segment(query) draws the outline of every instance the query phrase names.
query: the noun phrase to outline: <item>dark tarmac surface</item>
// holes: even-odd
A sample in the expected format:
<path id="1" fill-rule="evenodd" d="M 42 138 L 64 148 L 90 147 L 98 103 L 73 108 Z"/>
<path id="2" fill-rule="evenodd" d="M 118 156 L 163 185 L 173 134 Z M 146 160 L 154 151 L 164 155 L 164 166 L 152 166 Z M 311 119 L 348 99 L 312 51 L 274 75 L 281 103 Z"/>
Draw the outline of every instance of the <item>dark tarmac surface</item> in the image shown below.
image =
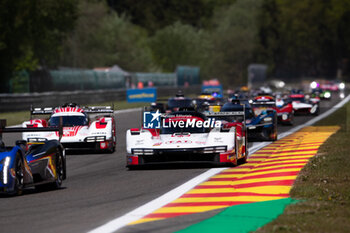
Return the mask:
<path id="1" fill-rule="evenodd" d="M 67 180 L 65 180 L 61 189 L 44 192 L 38 192 L 33 189 L 27 189 L 22 196 L 8 197 L 0 197 L 0 232 L 17 232 L 21 233 L 40 232 L 86 232 L 106 223 L 107 222 L 123 215 L 171 190 L 209 169 L 208 167 L 190 165 L 186 166 L 173 166 L 160 169 L 134 170 L 129 171 L 125 166 L 126 162 L 125 133 L 127 129 L 140 126 L 140 112 L 129 112 L 116 114 L 117 130 L 117 150 L 112 154 L 67 154 Z M 121 228 L 118 232 L 174 232 L 218 213 L 218 211 L 213 211 L 202 214 L 197 214 Z M 331 101 L 322 101 L 321 106 L 321 112 L 325 111 L 340 100 L 334 97 Z M 15 140 L 20 138 L 20 134 L 6 134 L 3 139 L 8 144 L 13 144 Z M 294 126 L 304 123 L 313 117 L 310 116 L 296 116 Z M 287 131 L 293 127 L 290 126 L 279 126 L 279 133 Z"/>

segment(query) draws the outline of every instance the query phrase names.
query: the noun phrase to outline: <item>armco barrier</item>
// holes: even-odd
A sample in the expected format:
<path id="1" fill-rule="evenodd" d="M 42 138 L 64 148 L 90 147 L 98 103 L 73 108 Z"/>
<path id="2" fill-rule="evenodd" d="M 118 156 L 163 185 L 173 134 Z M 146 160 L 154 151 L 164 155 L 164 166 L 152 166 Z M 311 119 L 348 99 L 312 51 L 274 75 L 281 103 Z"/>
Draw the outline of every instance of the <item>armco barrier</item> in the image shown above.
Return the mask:
<path id="1" fill-rule="evenodd" d="M 108 90 L 80 91 L 60 92 L 33 93 L 15 94 L 0 94 L 0 112 L 9 112 L 14 111 L 29 110 L 31 105 L 40 107 L 51 106 L 57 106 L 66 103 L 70 102 L 82 104 L 96 104 L 111 101 L 126 100 L 126 89 L 110 89 Z M 178 90 L 182 90 L 186 94 L 198 94 L 200 91 L 200 86 L 192 86 L 188 88 L 178 87 L 157 87 L 157 94 L 158 98 L 170 96 L 174 96 Z"/>

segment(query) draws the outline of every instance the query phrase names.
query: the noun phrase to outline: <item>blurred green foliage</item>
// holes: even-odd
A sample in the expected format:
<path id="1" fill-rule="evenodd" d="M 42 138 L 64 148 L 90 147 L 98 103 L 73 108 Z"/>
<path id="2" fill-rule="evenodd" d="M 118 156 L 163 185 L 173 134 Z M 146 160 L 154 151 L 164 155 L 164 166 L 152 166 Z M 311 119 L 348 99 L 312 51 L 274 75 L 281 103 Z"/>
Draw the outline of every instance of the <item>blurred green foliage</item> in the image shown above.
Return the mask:
<path id="1" fill-rule="evenodd" d="M 107 3 L 99 1 L 80 1 L 79 7 L 80 11 L 79 18 L 77 21 L 75 31 L 67 38 L 64 48 L 64 52 L 60 64 L 64 66 L 84 68 L 103 67 L 109 66 L 117 64 L 126 70 L 141 71 L 148 71 L 152 66 L 151 53 L 146 44 L 147 35 L 145 30 L 129 22 L 125 15 L 119 15 L 108 8 Z"/>
<path id="2" fill-rule="evenodd" d="M 1 80 L 0 91 L 7 91 L 9 87 L 9 80 L 15 72 L 24 69 L 31 71 L 37 69 L 39 65 L 52 66 L 57 64 L 57 55 L 62 47 L 63 41 L 68 32 L 75 28 L 75 20 L 78 16 L 77 12 L 78 8 L 75 0 L 62 0 L 58 1 L 54 0 L 23 0 L 19 1 L 7 0 L 2 0 L 0 4 L 0 66 Z"/>
<path id="3" fill-rule="evenodd" d="M 262 60 L 268 60 L 273 67 L 276 75 L 288 77 L 312 76 L 321 77 L 335 77 L 337 69 L 341 69 L 347 75 L 349 75 L 350 41 L 350 1 L 330 0 L 326 1 L 308 0 L 299 1 L 289 0 L 264 0 L 259 20 L 260 50 L 256 52 L 261 56 Z"/>
<path id="4" fill-rule="evenodd" d="M 211 41 L 212 46 L 210 60 L 210 69 L 209 74 L 222 80 L 222 82 L 231 87 L 244 84 L 246 84 L 247 68 L 250 63 L 254 63 L 254 53 L 258 44 L 257 36 L 258 34 L 258 27 L 256 19 L 258 17 L 261 1 L 251 0 L 237 0 L 236 3 L 227 8 L 223 8 L 217 11 L 213 18 L 214 28 L 211 33 Z"/>
<path id="5" fill-rule="evenodd" d="M 202 78 L 219 78 L 223 83 L 233 86 L 246 84 L 247 66 L 251 63 L 264 63 L 269 65 L 270 75 L 278 78 L 317 77 L 335 77 L 341 69 L 343 76 L 349 76 L 350 40 L 350 1 L 332 0 L 323 1 L 315 0 L 296 1 L 292 0 L 189 0 L 185 1 L 171 0 L 151 0 L 147 1 L 131 0 L 24 0 L 20 1 L 4 0 L 0 2 L 0 62 L 1 82 L 0 93 L 8 88 L 6 84 L 16 71 L 23 70 L 32 71 L 42 67 L 52 69 L 60 66 L 80 68 L 107 67 L 116 64 L 126 70 L 136 72 L 173 72 L 178 65 L 200 66 Z"/>
<path id="6" fill-rule="evenodd" d="M 177 22 L 173 24 L 162 29 L 157 31 L 154 36 L 150 38 L 149 43 L 152 53 L 154 62 L 158 65 L 164 70 L 170 72 L 174 72 L 177 65 L 198 65 L 203 63 L 207 57 L 208 51 L 207 46 L 208 48 L 209 34 L 203 30 L 199 30 L 192 26 L 184 24 Z"/>

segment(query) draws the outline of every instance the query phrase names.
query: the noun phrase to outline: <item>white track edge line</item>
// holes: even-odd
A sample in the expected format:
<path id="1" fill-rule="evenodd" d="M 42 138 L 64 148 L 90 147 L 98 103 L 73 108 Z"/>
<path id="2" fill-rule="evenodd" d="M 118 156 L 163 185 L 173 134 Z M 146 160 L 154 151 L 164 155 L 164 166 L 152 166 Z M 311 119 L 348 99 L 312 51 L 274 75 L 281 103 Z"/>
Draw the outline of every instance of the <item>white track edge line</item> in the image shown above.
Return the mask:
<path id="1" fill-rule="evenodd" d="M 176 199 L 199 184 L 206 180 L 210 177 L 228 168 L 213 168 L 197 176 L 183 184 L 159 197 L 145 204 L 122 216 L 110 221 L 105 224 L 88 232 L 91 233 L 109 233 L 114 232 L 134 221 L 138 220 L 147 215 Z M 350 99 L 350 94 L 347 97 L 326 112 L 318 116 L 299 126 L 295 127 L 288 131 L 281 134 L 277 139 L 281 139 L 297 131 L 306 126 L 311 125 L 333 113 L 335 111 L 345 105 Z M 254 153 L 258 150 L 265 146 L 270 144 L 272 142 L 262 142 L 250 148 L 250 153 Z"/>
<path id="2" fill-rule="evenodd" d="M 190 190 L 196 185 L 203 182 L 212 176 L 228 168 L 215 168 L 207 171 L 201 174 L 181 185 L 176 188 L 153 200 L 137 208 L 130 212 L 107 223 L 89 232 L 92 233 L 99 233 L 114 232 L 119 229 L 132 222 L 140 219 L 150 213 L 170 202 L 177 199 L 184 193 Z"/>

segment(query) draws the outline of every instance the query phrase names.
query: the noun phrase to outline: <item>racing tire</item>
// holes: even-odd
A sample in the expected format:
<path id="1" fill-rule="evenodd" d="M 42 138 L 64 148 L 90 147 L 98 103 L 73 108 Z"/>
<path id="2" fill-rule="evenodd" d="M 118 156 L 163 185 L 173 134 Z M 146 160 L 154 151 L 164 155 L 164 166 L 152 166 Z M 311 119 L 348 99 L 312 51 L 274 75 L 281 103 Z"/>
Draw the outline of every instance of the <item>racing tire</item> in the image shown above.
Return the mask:
<path id="1" fill-rule="evenodd" d="M 113 128 L 111 133 L 112 137 L 112 146 L 109 150 L 108 152 L 110 153 L 114 153 L 116 149 L 116 140 L 117 142 L 116 138 L 115 129 L 114 119 L 113 122 L 112 126 Z"/>
<path id="2" fill-rule="evenodd" d="M 247 155 L 246 155 L 242 158 L 238 159 L 237 164 L 239 165 L 243 164 L 247 162 Z"/>
<path id="3" fill-rule="evenodd" d="M 274 118 L 274 128 L 272 130 L 272 139 L 271 137 L 272 141 L 276 141 L 277 139 L 277 133 L 278 135 L 277 131 L 278 133 L 277 128 L 277 116 L 275 113 Z"/>
<path id="4" fill-rule="evenodd" d="M 24 165 L 22 159 L 20 155 L 18 155 L 16 156 L 15 165 L 15 178 L 14 183 L 15 181 L 14 190 L 14 194 L 17 195 L 22 195 L 24 186 Z"/>
<path id="5" fill-rule="evenodd" d="M 286 122 L 283 122 L 282 125 L 286 125 L 290 126 L 294 125 L 294 113 L 290 113 L 289 115 L 290 121 Z"/>
<path id="6" fill-rule="evenodd" d="M 291 126 L 294 125 L 294 113 L 291 113 L 290 116 L 290 120 L 287 124 Z"/>
<path id="7" fill-rule="evenodd" d="M 116 136 L 114 136 L 113 139 L 113 148 L 112 149 L 114 153 L 116 150 Z"/>
<path id="8" fill-rule="evenodd" d="M 62 184 L 65 175 L 64 166 L 64 161 L 63 156 L 61 150 L 57 148 L 56 155 L 56 168 L 55 166 L 56 170 L 57 176 L 54 183 L 53 181 L 53 184 L 54 188 L 60 188 Z"/>
<path id="9" fill-rule="evenodd" d="M 114 153 L 115 151 L 115 147 L 113 144 L 112 147 L 108 149 L 107 148 L 107 153 Z"/>
<path id="10" fill-rule="evenodd" d="M 234 167 L 238 165 L 238 159 L 239 161 L 238 157 L 238 153 L 239 149 L 236 147 L 238 147 L 237 138 L 237 132 L 235 132 L 235 158 L 236 156 L 235 161 L 236 162 L 232 163 L 232 167 Z"/>
<path id="11" fill-rule="evenodd" d="M 40 191 L 44 191 L 56 189 L 60 188 L 62 184 L 63 180 L 65 176 L 63 157 L 62 152 L 57 147 L 56 152 L 56 159 L 55 164 L 56 174 L 57 174 L 54 182 L 43 184 L 35 186 L 36 189 Z"/>
<path id="12" fill-rule="evenodd" d="M 243 164 L 247 162 L 248 155 L 248 151 L 246 143 L 244 146 L 244 152 L 241 152 L 245 154 L 244 155 L 242 158 L 238 159 L 237 164 L 238 165 L 239 165 Z M 247 139 L 244 140 L 247 141 Z"/>

